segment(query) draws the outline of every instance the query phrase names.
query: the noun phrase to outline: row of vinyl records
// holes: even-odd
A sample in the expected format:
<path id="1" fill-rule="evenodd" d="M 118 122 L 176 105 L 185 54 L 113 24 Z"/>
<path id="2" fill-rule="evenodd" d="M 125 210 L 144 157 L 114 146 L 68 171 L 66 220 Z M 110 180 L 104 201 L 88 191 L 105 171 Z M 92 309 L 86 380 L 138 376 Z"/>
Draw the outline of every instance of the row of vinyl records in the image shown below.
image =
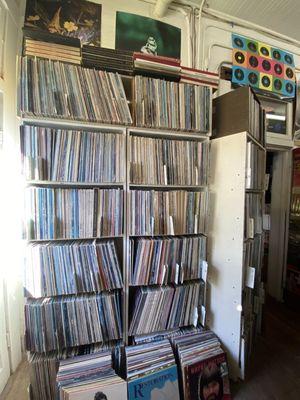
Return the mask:
<path id="1" fill-rule="evenodd" d="M 80 353 L 61 354 L 59 358 L 51 354 L 42 356 L 35 354 L 30 360 L 32 400 L 70 400 L 109 399 L 113 400 L 126 399 L 133 400 L 141 397 L 147 400 L 164 398 L 170 400 L 195 400 L 203 397 L 203 393 L 210 393 L 210 387 L 214 382 L 217 398 L 229 400 L 230 396 L 229 376 L 226 355 L 222 349 L 219 340 L 212 331 L 203 331 L 195 328 L 172 334 L 166 339 L 138 345 L 122 347 L 118 344 L 113 345 L 111 349 L 95 347 L 86 348 Z"/>
<path id="2" fill-rule="evenodd" d="M 25 210 L 25 235 L 27 239 L 44 239 L 67 238 L 88 238 L 106 236 L 120 236 L 123 232 L 123 190 L 117 189 L 81 189 L 41 188 L 31 187 L 26 189 Z"/>
<path id="3" fill-rule="evenodd" d="M 37 299 L 27 299 L 25 306 L 26 340 L 26 350 L 37 352 L 45 352 L 94 343 L 99 343 L 122 338 L 121 295 L 119 291 L 96 294 Z M 204 299 L 204 281 L 174 286 L 168 286 L 153 288 L 137 288 L 130 327 L 130 335 L 150 333 L 156 331 L 191 325 L 197 325 L 201 315 Z"/>
<path id="4" fill-rule="evenodd" d="M 131 125 L 133 122 L 127 98 L 121 77 L 116 73 L 107 72 L 49 60 L 27 57 L 22 57 L 20 62 L 21 76 L 20 109 L 24 115 L 33 116 L 71 119 L 105 123 Z M 169 82 L 157 79 L 136 76 L 134 80 L 135 84 L 135 93 L 133 105 L 136 126 L 141 126 L 203 132 L 208 134 L 210 127 L 211 99 L 211 91 L 209 87 L 183 83 Z"/>
<path id="5" fill-rule="evenodd" d="M 28 245 L 27 250 L 24 278 L 25 296 L 35 298 L 105 291 L 123 288 L 123 282 L 118 252 L 115 241 L 108 240 L 99 242 L 93 241 L 32 243 Z M 130 285 L 134 286 L 143 285 L 154 285 L 177 284 L 196 279 L 206 280 L 207 267 L 206 258 L 206 236 L 196 236 L 194 237 L 178 237 L 147 239 L 143 238 L 131 241 L 130 246 L 131 258 Z"/>
<path id="6" fill-rule="evenodd" d="M 257 234 L 263 234 L 263 193 L 245 193 L 245 215 L 244 238 L 246 239 L 253 238 Z"/>
<path id="7" fill-rule="evenodd" d="M 31 187 L 26 189 L 25 214 L 25 235 L 27 239 L 33 240 L 56 239 L 90 238 L 106 236 L 119 236 L 123 234 L 123 189 L 71 189 Z M 176 191 L 157 191 L 131 190 L 130 195 L 130 212 L 131 216 L 130 227 L 130 235 L 158 235 L 165 234 L 169 235 L 196 234 L 205 232 L 208 192 Z"/>
<path id="8" fill-rule="evenodd" d="M 247 142 L 246 166 L 246 189 L 252 189 L 263 190 L 265 187 L 265 151 L 261 149 L 261 148 L 251 141 Z"/>
<path id="9" fill-rule="evenodd" d="M 21 128 L 21 146 L 24 177 L 29 180 L 68 182 L 107 182 L 116 183 L 125 181 L 125 141 L 123 135 L 116 133 L 90 132 L 48 128 L 24 124 Z M 205 185 L 207 181 L 208 157 L 209 146 L 207 142 L 150 138 L 135 136 L 130 136 L 130 183 L 143 184 Z"/>

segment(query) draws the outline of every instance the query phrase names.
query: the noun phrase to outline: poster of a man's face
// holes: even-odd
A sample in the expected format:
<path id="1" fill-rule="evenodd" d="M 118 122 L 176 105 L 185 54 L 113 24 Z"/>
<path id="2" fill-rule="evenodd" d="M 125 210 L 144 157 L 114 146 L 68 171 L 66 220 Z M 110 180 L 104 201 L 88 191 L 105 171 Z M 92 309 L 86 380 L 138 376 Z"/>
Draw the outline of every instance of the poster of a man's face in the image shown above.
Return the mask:
<path id="1" fill-rule="evenodd" d="M 221 400 L 223 397 L 223 380 L 221 376 L 220 368 L 215 364 L 211 364 L 206 367 L 203 371 L 199 378 L 198 391 L 199 389 L 199 398 L 202 400 Z"/>

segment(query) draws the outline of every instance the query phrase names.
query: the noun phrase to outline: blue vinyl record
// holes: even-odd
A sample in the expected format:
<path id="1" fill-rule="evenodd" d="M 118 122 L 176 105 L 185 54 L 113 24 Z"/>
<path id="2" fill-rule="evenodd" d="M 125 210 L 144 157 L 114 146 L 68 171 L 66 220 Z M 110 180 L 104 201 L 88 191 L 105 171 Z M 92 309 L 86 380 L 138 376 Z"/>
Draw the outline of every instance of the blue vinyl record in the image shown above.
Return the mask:
<path id="1" fill-rule="evenodd" d="M 292 54 L 281 50 L 282 56 L 282 62 L 286 65 L 290 66 L 291 67 L 295 67 L 294 60 L 294 58 Z"/>
<path id="2" fill-rule="evenodd" d="M 288 80 L 283 80 L 283 84 L 282 93 L 284 96 L 291 97 L 295 97 L 295 82 Z"/>
<path id="3" fill-rule="evenodd" d="M 232 82 L 235 83 L 242 85 L 244 85 L 248 84 L 248 70 L 245 68 L 238 66 L 233 65 L 232 70 Z"/>
<path id="4" fill-rule="evenodd" d="M 247 50 L 247 41 L 245 37 L 239 35 L 233 34 L 232 35 L 232 44 L 233 48 L 239 49 L 242 50 Z"/>

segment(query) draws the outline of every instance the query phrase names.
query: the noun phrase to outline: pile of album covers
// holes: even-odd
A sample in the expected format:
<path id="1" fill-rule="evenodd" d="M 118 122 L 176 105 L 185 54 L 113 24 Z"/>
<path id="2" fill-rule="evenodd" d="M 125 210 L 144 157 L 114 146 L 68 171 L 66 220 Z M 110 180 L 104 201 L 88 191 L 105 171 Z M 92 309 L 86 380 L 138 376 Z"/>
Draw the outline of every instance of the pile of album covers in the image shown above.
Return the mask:
<path id="1" fill-rule="evenodd" d="M 157 342 L 162 340 L 169 339 L 179 336 L 181 336 L 185 335 L 189 333 L 194 333 L 201 332 L 205 329 L 201 326 L 197 327 L 193 326 L 189 326 L 187 327 L 177 328 L 171 329 L 167 331 L 162 332 L 158 332 L 147 334 L 142 335 L 134 336 L 133 340 L 133 344 L 141 344 L 146 343 Z"/>
<path id="2" fill-rule="evenodd" d="M 79 356 L 60 361 L 57 380 L 59 396 L 59 400 L 89 400 L 93 399 L 98 400 L 114 400 L 127 398 L 126 394 L 127 388 L 126 382 L 117 375 L 112 367 L 112 360 L 111 351 Z"/>
<path id="3" fill-rule="evenodd" d="M 71 189 L 31 187 L 26 189 L 25 214 L 25 221 L 27 221 L 25 228 L 26 238 L 30 240 L 51 239 L 91 238 L 105 236 L 118 236 L 122 234 L 123 220 L 123 190 L 119 189 Z"/>
<path id="4" fill-rule="evenodd" d="M 135 241 L 131 239 L 131 252 L 132 256 L 131 271 L 131 286 L 146 285 L 161 285 L 171 283 L 177 284 L 190 280 L 201 278 L 206 264 L 206 236 L 183 237 L 151 238 L 139 238 Z"/>
<path id="5" fill-rule="evenodd" d="M 219 75 L 220 74 L 207 71 L 200 70 L 192 68 L 182 66 L 181 69 L 180 78 L 180 82 L 182 83 L 186 83 L 198 85 L 210 86 L 215 89 L 218 89 L 219 79 Z"/>
<path id="6" fill-rule="evenodd" d="M 95 132 L 59 129 L 29 125 L 23 125 L 21 128 L 21 147 L 23 166 L 23 174 L 27 180 L 35 180 L 61 182 L 73 182 L 118 183 L 124 181 L 124 167 L 125 143 L 123 135 L 111 132 L 103 132 L 99 131 Z"/>
<path id="7" fill-rule="evenodd" d="M 103 344 L 94 344 L 72 348 L 61 351 L 54 351 L 46 353 L 28 353 L 28 362 L 31 387 L 31 400 L 57 400 L 57 389 L 56 378 L 60 360 L 63 360 L 80 355 L 99 353 L 99 352 L 113 349 L 119 345 L 119 341 Z"/>
<path id="8" fill-rule="evenodd" d="M 123 75 L 133 75 L 133 52 L 124 50 L 111 49 L 107 48 L 93 46 L 87 45 L 82 45 L 82 63 L 84 67 L 104 70 L 112 72 L 117 72 Z"/>
<path id="9" fill-rule="evenodd" d="M 80 241 L 70 242 L 59 241 L 55 242 L 35 243 L 29 244 L 27 248 L 26 263 L 24 283 L 26 297 L 33 297 L 37 298 L 42 297 L 76 294 L 101 291 L 122 288 L 122 278 L 120 266 L 114 241 Z"/>
<path id="10" fill-rule="evenodd" d="M 201 307 L 204 303 L 205 289 L 205 285 L 203 281 L 198 282 L 194 282 L 176 286 L 146 287 L 138 287 L 135 295 L 131 321 L 129 331 L 129 335 L 138 335 L 161 331 L 191 325 L 197 326 L 201 312 Z"/>
<path id="11" fill-rule="evenodd" d="M 206 214 L 208 195 L 207 191 L 186 191 L 182 190 L 164 191 L 131 190 L 130 195 L 130 210 L 131 214 L 130 227 L 130 234 L 142 236 L 149 235 L 176 235 L 205 233 L 206 225 Z"/>
<path id="12" fill-rule="evenodd" d="M 27 57 L 21 57 L 21 84 L 20 109 L 23 115 L 28 116 L 33 116 L 71 119 L 97 122 L 121 124 L 132 124 L 132 119 L 122 81 L 120 76 L 114 73 L 98 70 L 85 68 L 75 65 L 69 64 L 43 59 Z"/>
<path id="13" fill-rule="evenodd" d="M 211 87 L 184 83 L 179 83 L 139 76 L 135 76 L 135 94 L 134 98 L 135 104 L 135 108 L 136 126 L 150 128 L 160 128 L 191 131 L 195 131 L 205 134 L 209 132 L 210 126 L 211 94 Z"/>
<path id="14" fill-rule="evenodd" d="M 148 54 L 147 53 L 133 52 L 134 66 L 134 71 L 136 75 L 144 75 L 158 77 L 162 77 L 169 78 L 173 80 L 179 80 L 180 73 L 181 69 L 181 61 L 178 59 L 167 57 Z"/>
<path id="15" fill-rule="evenodd" d="M 160 139 L 135 136 L 131 136 L 130 143 L 130 179 L 131 183 L 142 184 L 167 185 L 205 185 L 207 181 L 208 152 L 209 148 L 208 142 Z"/>
<path id="16" fill-rule="evenodd" d="M 212 331 L 202 331 L 204 332 L 191 333 L 181 336 L 175 337 L 171 339 L 175 353 L 180 373 L 181 391 L 182 399 L 187 400 L 214 399 L 231 400 L 227 362 L 225 352 L 222 350 L 220 341 Z"/>
<path id="17" fill-rule="evenodd" d="M 120 339 L 122 336 L 122 326 L 120 306 L 120 294 L 118 290 L 113 292 L 104 292 L 100 294 L 94 294 L 73 296 L 36 299 L 27 299 L 25 305 L 26 345 L 27 350 L 37 352 L 46 352 L 54 350 L 61 350 L 70 347 L 85 345 L 92 343 L 100 343 L 112 340 Z"/>
<path id="18" fill-rule="evenodd" d="M 160 399 L 179 400 L 177 369 L 173 352 L 169 340 L 164 340 L 158 342 L 143 344 L 135 346 L 129 346 L 125 347 L 126 366 L 126 375 L 128 382 L 128 400 L 133 400 L 141 398 L 150 399 Z"/>
<path id="19" fill-rule="evenodd" d="M 31 56 L 55 60 L 75 64 L 81 64 L 81 48 L 80 39 L 78 38 L 50 33 L 42 30 L 23 28 L 23 56 Z"/>

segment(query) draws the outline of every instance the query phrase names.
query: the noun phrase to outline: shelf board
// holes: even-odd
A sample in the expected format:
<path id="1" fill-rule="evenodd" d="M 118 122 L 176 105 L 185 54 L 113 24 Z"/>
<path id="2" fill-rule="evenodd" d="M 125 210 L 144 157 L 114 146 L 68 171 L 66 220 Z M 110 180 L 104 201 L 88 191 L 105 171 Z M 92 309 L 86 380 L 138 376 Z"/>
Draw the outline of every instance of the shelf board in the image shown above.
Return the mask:
<path id="1" fill-rule="evenodd" d="M 129 186 L 130 189 L 134 189 L 138 188 L 143 189 L 155 189 L 174 190 L 203 190 L 207 188 L 207 186 L 193 185 L 173 185 L 169 184 L 165 185 L 161 184 L 138 184 L 130 183 Z"/>
<path id="2" fill-rule="evenodd" d="M 30 296 L 26 296 L 26 292 L 24 297 L 26 300 L 33 301 L 37 299 L 53 298 L 58 299 L 58 300 L 67 298 L 73 296 L 85 296 L 87 297 L 93 295 L 109 293 L 120 291 L 123 291 L 123 287 L 119 288 L 105 289 L 98 291 L 90 291 L 73 293 L 63 294 L 54 294 L 46 296 L 36 297 Z"/>
<path id="3" fill-rule="evenodd" d="M 116 236 L 101 236 L 97 237 L 77 238 L 65 238 L 45 239 L 23 239 L 28 243 L 37 243 L 56 242 L 75 241 L 89 241 L 98 240 L 117 239 L 122 239 L 126 236 L 124 235 L 118 235 Z"/>
<path id="4" fill-rule="evenodd" d="M 266 151 L 266 148 L 256 139 L 248 132 L 247 133 L 247 137 L 254 143 L 264 151 Z"/>
<path id="5" fill-rule="evenodd" d="M 246 193 L 250 193 L 263 194 L 265 193 L 265 190 L 263 189 L 255 189 L 249 188 L 247 189 L 246 187 Z"/>
<path id="6" fill-rule="evenodd" d="M 200 278 L 192 278 L 194 279 L 189 279 L 185 280 L 182 282 L 174 283 L 176 282 L 170 282 L 162 284 L 141 284 L 137 285 L 129 284 L 129 288 L 132 289 L 136 289 L 140 287 L 144 287 L 142 288 L 149 287 L 153 288 L 170 287 L 174 287 L 174 288 L 182 286 L 185 284 L 190 284 L 203 282 L 204 281 Z"/>
<path id="7" fill-rule="evenodd" d="M 91 188 L 96 187 L 94 188 L 102 187 L 106 188 L 106 187 L 110 188 L 111 187 L 124 187 L 125 183 L 116 182 L 114 183 L 101 183 L 79 182 L 74 182 L 52 181 L 30 180 L 32 181 L 30 181 L 25 182 L 27 187 L 31 186 L 54 187 L 76 187 Z"/>
<path id="8" fill-rule="evenodd" d="M 156 137 L 161 138 L 159 137 L 174 139 L 193 140 L 202 141 L 209 140 L 209 134 L 205 134 L 198 132 L 172 130 L 164 128 L 145 128 L 133 127 L 129 127 L 128 129 L 130 137 L 131 136 Z"/>
<path id="9" fill-rule="evenodd" d="M 141 235 L 134 235 L 128 234 L 129 238 L 146 238 L 144 239 L 151 238 L 156 238 L 175 237 L 187 237 L 204 236 L 208 236 L 204 233 L 177 233 L 175 234 L 165 234 Z"/>
<path id="10" fill-rule="evenodd" d="M 59 118 L 30 116 L 23 115 L 19 117 L 21 123 L 27 125 L 35 125 L 53 128 L 77 129 L 81 130 L 85 129 L 98 130 L 104 133 L 117 133 L 121 134 L 125 132 L 127 125 L 121 124 L 114 124 L 93 122 L 68 119 Z"/>

